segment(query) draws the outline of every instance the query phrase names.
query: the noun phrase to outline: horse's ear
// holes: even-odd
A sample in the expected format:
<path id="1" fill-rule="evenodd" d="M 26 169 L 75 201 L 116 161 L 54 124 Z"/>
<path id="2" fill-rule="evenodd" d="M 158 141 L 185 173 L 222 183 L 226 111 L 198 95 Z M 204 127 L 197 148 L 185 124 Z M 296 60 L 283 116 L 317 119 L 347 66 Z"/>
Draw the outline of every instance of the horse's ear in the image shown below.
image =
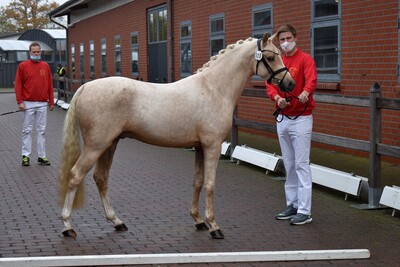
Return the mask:
<path id="1" fill-rule="evenodd" d="M 266 45 L 268 40 L 269 40 L 270 36 L 271 35 L 267 32 L 265 32 L 263 36 L 262 41 L 263 46 L 265 46 Z"/>
<path id="2" fill-rule="evenodd" d="M 273 42 L 277 40 L 277 33 L 276 33 L 267 39 L 270 41 Z"/>

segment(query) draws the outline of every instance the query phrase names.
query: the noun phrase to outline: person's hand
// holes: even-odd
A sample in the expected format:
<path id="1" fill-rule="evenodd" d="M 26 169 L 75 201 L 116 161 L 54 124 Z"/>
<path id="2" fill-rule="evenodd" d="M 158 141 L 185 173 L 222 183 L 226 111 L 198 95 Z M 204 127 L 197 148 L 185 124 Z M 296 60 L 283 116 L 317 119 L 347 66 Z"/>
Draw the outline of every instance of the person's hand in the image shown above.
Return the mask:
<path id="1" fill-rule="evenodd" d="M 25 103 L 20 103 L 19 105 L 18 103 L 19 110 L 24 111 L 26 110 L 26 108 L 24 104 Z"/>
<path id="2" fill-rule="evenodd" d="M 303 103 L 303 104 L 307 102 L 308 101 L 309 93 L 307 91 L 303 91 L 299 96 L 298 99 L 299 97 L 299 102 Z"/>
<path id="3" fill-rule="evenodd" d="M 290 105 L 290 103 L 286 101 L 286 99 L 282 97 L 279 96 L 279 98 L 278 96 L 276 102 L 279 108 L 283 109 L 289 105 Z"/>
<path id="4" fill-rule="evenodd" d="M 54 107 L 54 105 L 50 105 L 49 110 L 52 111 Z"/>

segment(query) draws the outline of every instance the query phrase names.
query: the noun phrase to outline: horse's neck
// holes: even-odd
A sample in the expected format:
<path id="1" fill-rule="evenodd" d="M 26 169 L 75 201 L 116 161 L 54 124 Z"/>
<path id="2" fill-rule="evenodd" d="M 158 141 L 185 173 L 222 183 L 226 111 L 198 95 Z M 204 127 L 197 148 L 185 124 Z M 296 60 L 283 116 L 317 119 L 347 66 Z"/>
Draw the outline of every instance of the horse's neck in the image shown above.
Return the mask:
<path id="1" fill-rule="evenodd" d="M 247 81 L 248 81 L 252 74 L 252 60 L 256 47 L 256 43 L 253 41 L 244 41 L 244 44 L 235 44 L 235 47 L 223 54 L 219 55 L 213 60 L 209 61 L 209 67 L 205 67 L 204 69 L 200 74 L 209 87 L 212 87 L 212 90 L 220 91 L 220 95 L 231 98 L 231 102 L 235 103 L 241 94 Z"/>

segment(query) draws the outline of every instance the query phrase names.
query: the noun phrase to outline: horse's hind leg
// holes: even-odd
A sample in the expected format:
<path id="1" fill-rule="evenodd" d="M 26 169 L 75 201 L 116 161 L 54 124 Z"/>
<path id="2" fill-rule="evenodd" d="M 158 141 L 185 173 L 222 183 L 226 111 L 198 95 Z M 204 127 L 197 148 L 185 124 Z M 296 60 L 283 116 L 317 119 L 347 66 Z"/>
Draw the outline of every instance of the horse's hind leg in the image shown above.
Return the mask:
<path id="1" fill-rule="evenodd" d="M 113 142 L 111 146 L 106 150 L 98 160 L 95 169 L 93 177 L 97 186 L 101 200 L 103 204 L 107 220 L 112 222 L 114 227 L 118 231 L 126 231 L 128 230 L 125 224 L 116 216 L 115 212 L 110 203 L 110 199 L 109 199 L 107 191 L 108 187 L 108 179 L 111 166 L 114 154 L 117 146 L 118 139 Z"/>
<path id="2" fill-rule="evenodd" d="M 85 177 L 89 171 L 93 166 L 98 156 L 95 152 L 89 153 L 84 150 L 73 167 L 70 172 L 70 179 L 68 179 L 68 189 L 65 198 L 61 214 L 61 218 L 64 226 L 62 234 L 67 237 L 76 237 L 76 233 L 71 226 L 70 219 L 74 202 L 75 196 L 79 187 L 83 181 Z"/>
<path id="3" fill-rule="evenodd" d="M 200 195 L 202 188 L 204 180 L 204 158 L 203 151 L 201 147 L 197 147 L 199 148 L 196 148 L 195 157 L 195 172 L 193 184 L 193 195 L 191 207 L 190 212 L 191 215 L 195 221 L 195 226 L 197 230 L 209 230 L 209 228 L 200 215 L 198 206 L 199 202 Z"/>
<path id="4" fill-rule="evenodd" d="M 67 191 L 61 215 L 61 217 L 64 227 L 62 231 L 63 235 L 67 237 L 74 237 L 74 239 L 77 235 L 75 231 L 73 230 L 70 222 L 70 218 L 72 213 L 73 201 L 74 203 L 75 196 L 77 189 L 77 187 L 73 187 L 75 188 L 70 189 Z"/>

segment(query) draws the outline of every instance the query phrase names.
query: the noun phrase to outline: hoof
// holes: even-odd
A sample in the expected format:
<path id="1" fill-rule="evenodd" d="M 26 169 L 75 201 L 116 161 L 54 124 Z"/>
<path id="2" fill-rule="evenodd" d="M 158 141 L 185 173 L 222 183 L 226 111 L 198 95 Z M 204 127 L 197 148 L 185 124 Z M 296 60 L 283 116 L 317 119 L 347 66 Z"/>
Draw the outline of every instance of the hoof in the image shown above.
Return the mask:
<path id="1" fill-rule="evenodd" d="M 66 230 L 62 232 L 65 237 L 69 237 L 76 238 L 77 234 L 76 233 L 73 229 L 68 229 L 70 230 Z"/>
<path id="2" fill-rule="evenodd" d="M 218 230 L 211 231 L 210 233 L 213 239 L 224 239 L 224 236 L 220 229 L 216 229 Z"/>
<path id="3" fill-rule="evenodd" d="M 209 230 L 209 228 L 205 222 L 201 222 L 203 223 L 195 224 L 195 226 L 198 231 L 202 231 Z"/>
<path id="4" fill-rule="evenodd" d="M 123 224 L 117 225 L 114 227 L 116 230 L 117 231 L 127 231 L 128 229 L 124 223 Z"/>

